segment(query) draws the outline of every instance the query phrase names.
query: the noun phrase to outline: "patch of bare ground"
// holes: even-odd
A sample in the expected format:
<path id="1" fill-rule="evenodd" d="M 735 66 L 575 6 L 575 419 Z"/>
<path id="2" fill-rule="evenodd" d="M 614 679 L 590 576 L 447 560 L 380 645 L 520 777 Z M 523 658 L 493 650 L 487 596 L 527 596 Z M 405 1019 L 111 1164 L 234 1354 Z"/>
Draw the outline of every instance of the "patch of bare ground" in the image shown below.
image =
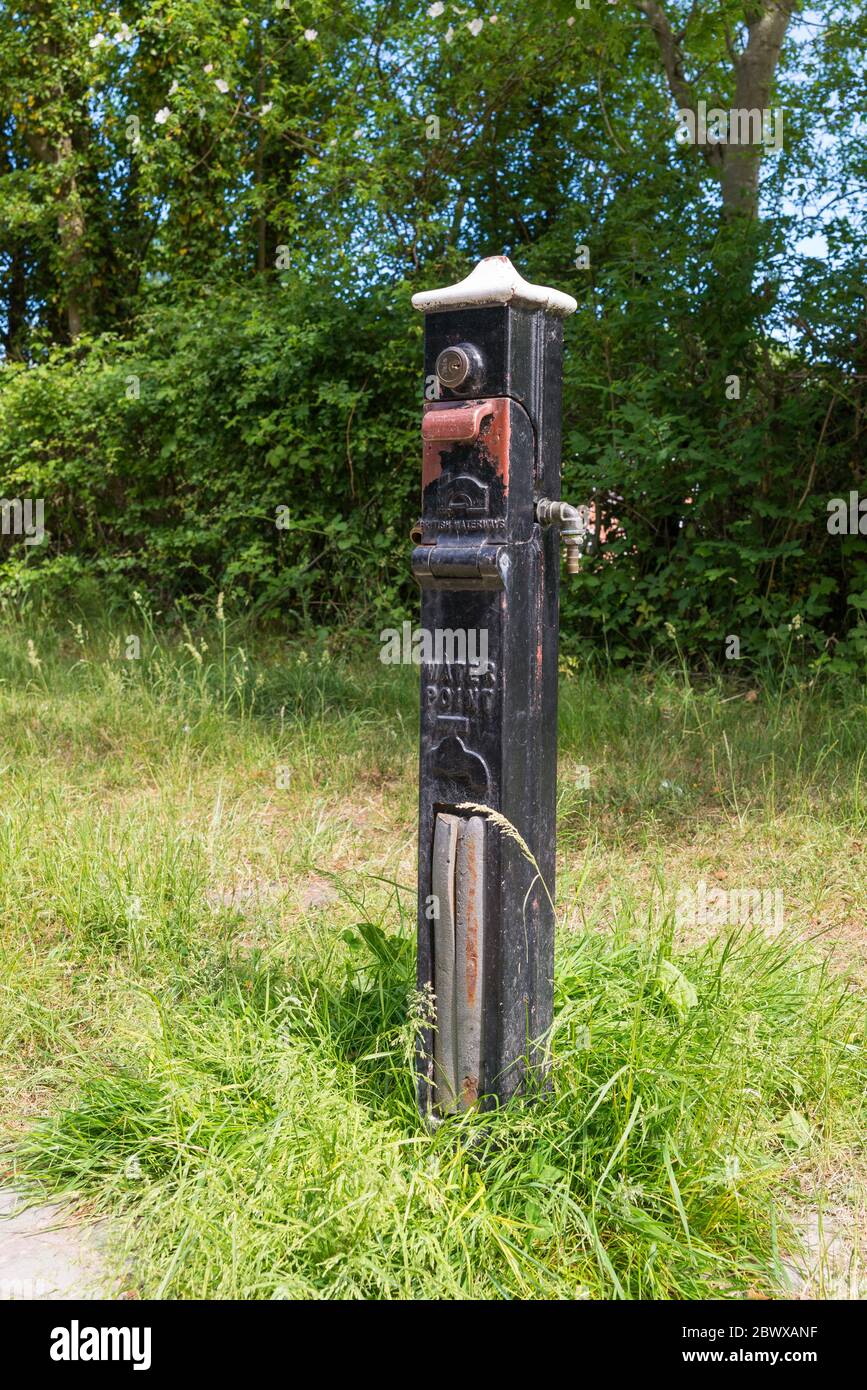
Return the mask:
<path id="1" fill-rule="evenodd" d="M 90 1221 L 84 1211 L 73 1215 L 56 1204 L 32 1204 L 11 1187 L 1 1187 L 0 1192 L 0 1300 L 88 1300 L 120 1296 L 117 1287 L 107 1276 L 101 1254 L 105 1230 L 103 1224 Z"/>

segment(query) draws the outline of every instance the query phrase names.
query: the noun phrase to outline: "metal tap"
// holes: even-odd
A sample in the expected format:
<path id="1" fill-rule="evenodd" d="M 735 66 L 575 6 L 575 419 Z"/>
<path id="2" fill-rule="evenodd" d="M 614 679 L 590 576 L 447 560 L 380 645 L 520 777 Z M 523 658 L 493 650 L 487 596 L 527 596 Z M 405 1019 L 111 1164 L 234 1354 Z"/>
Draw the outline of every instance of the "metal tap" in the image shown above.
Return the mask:
<path id="1" fill-rule="evenodd" d="M 542 498 L 537 501 L 535 510 L 536 518 L 540 525 L 558 524 L 560 528 L 560 536 L 565 552 L 567 574 L 574 575 L 580 573 L 580 565 L 589 524 L 589 509 L 585 506 L 576 507 L 567 502 Z"/>

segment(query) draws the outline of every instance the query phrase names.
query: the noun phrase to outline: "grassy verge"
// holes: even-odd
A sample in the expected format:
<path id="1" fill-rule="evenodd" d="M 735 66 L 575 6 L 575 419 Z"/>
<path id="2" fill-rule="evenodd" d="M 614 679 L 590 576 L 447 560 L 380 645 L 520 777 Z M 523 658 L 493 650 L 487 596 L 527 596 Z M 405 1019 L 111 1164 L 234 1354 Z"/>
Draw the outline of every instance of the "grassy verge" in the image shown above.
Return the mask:
<path id="1" fill-rule="evenodd" d="M 531 1107 L 450 1122 L 431 1137 L 416 1122 L 411 1082 L 416 673 L 260 640 L 254 648 L 225 624 L 167 639 L 136 615 L 141 655 L 127 658 L 127 634 L 46 636 L 10 624 L 0 638 L 0 754 L 5 792 L 0 814 L 0 1025 L 5 1143 L 16 1179 L 72 1194 L 115 1217 L 119 1258 L 140 1295 L 180 1297 L 721 1297 L 778 1290 L 800 1210 L 859 1209 L 864 1108 L 864 693 L 791 683 L 749 698 L 717 683 L 697 689 L 678 671 L 623 675 L 567 671 L 562 684 L 557 1009 L 551 1095 Z M 684 923 L 675 905 L 701 881 L 712 887 L 772 889 L 783 894 L 783 924 Z"/>

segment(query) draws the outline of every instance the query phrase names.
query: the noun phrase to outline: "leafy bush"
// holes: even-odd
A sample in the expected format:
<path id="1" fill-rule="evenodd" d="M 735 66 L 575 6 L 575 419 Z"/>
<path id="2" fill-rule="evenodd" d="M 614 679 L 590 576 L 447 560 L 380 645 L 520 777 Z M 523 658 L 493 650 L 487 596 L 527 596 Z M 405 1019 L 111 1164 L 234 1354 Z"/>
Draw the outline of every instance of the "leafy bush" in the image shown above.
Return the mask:
<path id="1" fill-rule="evenodd" d="M 45 498 L 47 542 L 30 548 L 7 537 L 0 579 L 5 594 L 96 601 L 146 588 L 162 606 L 225 591 L 235 603 L 309 629 L 343 619 L 370 632 L 415 612 L 415 595 L 408 574 L 408 530 L 418 505 L 421 321 L 408 307 L 409 287 L 379 288 L 354 302 L 333 298 L 327 289 L 286 281 L 279 290 L 210 292 L 191 304 L 153 309 L 132 341 L 103 338 L 29 368 L 7 363 L 0 375 L 4 494 Z M 851 482 L 845 401 L 837 406 L 837 424 L 820 439 L 831 396 L 827 379 L 797 371 L 782 348 L 748 384 L 730 419 L 715 404 L 725 396 L 720 377 L 689 381 L 677 348 L 631 372 L 632 346 L 623 342 L 610 384 L 602 390 L 603 351 L 594 317 L 580 312 L 568 326 L 564 420 L 564 495 L 595 501 L 609 531 L 579 580 L 564 585 L 564 641 L 601 645 L 615 662 L 669 640 L 665 625 L 674 625 L 680 651 L 713 665 L 724 658 L 726 636 L 737 635 L 746 660 L 794 658 L 802 649 L 839 668 L 856 668 L 867 649 L 863 619 L 867 569 L 858 536 L 830 536 L 826 528 L 825 498 L 848 495 Z"/>

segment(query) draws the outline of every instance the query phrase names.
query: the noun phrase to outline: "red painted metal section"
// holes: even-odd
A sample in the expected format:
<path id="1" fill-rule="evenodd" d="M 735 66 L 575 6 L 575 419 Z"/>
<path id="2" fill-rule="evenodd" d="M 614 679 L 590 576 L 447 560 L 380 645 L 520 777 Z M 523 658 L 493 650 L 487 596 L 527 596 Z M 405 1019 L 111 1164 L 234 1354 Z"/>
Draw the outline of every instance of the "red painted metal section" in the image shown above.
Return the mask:
<path id="1" fill-rule="evenodd" d="M 422 422 L 423 456 L 422 479 L 422 491 L 439 476 L 442 470 L 442 454 L 456 444 L 473 444 L 491 461 L 506 487 L 508 486 L 510 431 L 510 402 L 508 398 L 492 398 L 467 403 L 433 402 L 426 404 Z"/>

